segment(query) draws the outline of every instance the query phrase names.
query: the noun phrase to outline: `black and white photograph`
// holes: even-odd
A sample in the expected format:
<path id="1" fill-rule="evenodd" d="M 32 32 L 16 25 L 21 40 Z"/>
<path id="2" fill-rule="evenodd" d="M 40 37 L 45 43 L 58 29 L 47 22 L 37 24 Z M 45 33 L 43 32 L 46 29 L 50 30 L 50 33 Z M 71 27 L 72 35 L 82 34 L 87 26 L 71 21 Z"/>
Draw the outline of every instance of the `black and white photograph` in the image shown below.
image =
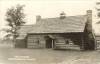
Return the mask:
<path id="1" fill-rule="evenodd" d="M 100 0 L 0 0 L 0 64 L 100 64 Z"/>

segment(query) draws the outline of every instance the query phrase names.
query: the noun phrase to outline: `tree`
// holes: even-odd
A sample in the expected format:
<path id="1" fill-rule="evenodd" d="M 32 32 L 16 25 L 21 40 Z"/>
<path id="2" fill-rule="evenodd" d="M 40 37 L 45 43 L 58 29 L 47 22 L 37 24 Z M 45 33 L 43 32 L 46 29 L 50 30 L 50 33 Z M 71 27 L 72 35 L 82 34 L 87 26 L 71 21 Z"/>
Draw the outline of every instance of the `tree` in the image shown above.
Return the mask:
<path id="1" fill-rule="evenodd" d="M 5 37 L 8 37 L 12 36 L 13 37 L 13 41 L 17 40 L 16 39 L 17 36 L 18 38 L 18 34 L 17 30 L 20 29 L 20 26 L 26 23 L 24 22 L 25 14 L 23 13 L 23 9 L 24 5 L 16 5 L 16 7 L 12 7 L 7 10 L 6 15 L 7 26 L 9 26 L 9 28 L 7 29 L 2 29 L 8 33 Z"/>

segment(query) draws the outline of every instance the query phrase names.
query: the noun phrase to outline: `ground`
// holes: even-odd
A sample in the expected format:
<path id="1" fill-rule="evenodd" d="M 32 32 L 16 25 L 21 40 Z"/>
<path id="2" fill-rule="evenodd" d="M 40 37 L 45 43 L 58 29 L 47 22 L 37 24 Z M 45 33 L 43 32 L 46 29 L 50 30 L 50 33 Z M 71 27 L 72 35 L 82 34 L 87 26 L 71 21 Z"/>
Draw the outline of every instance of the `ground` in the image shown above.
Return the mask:
<path id="1" fill-rule="evenodd" d="M 44 49 L 29 49 L 19 48 L 15 48 L 10 45 L 2 44 L 0 44 L 0 64 L 100 64 L 100 50 L 92 51 L 88 51 L 72 50 L 60 50 Z"/>

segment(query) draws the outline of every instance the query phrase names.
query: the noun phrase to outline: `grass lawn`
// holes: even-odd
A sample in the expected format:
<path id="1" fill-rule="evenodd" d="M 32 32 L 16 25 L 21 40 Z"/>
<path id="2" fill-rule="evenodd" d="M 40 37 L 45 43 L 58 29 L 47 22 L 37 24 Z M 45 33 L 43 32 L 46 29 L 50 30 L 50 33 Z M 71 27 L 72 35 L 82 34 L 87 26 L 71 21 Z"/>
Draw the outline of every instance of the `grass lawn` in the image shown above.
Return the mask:
<path id="1" fill-rule="evenodd" d="M 93 51 L 88 51 L 72 50 L 60 50 L 44 49 L 29 49 L 17 48 L 13 48 L 11 44 L 0 44 L 0 64 L 100 64 L 100 52 L 99 50 Z"/>

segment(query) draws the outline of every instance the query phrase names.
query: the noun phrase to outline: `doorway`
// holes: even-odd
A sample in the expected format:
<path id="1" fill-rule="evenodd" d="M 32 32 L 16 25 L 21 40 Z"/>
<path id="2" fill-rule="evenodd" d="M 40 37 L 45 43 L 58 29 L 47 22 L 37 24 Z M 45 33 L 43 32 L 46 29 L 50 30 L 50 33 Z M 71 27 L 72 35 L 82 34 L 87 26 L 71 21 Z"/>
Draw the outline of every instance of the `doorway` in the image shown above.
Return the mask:
<path id="1" fill-rule="evenodd" d="M 44 37 L 46 38 L 46 48 L 53 48 L 53 46 L 54 40 L 48 36 Z"/>

